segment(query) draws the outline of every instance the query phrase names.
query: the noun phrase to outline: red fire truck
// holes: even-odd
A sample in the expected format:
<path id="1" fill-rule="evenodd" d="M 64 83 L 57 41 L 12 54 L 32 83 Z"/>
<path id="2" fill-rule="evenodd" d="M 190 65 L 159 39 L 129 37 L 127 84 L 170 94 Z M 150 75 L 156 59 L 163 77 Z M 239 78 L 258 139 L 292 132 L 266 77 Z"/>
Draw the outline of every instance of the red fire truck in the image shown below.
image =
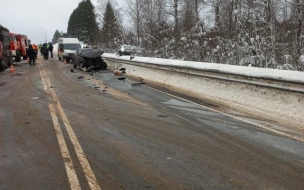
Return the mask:
<path id="1" fill-rule="evenodd" d="M 10 48 L 11 54 L 14 58 L 15 56 L 15 62 L 20 62 L 21 60 L 21 58 L 22 56 L 24 60 L 27 59 L 26 51 L 27 47 L 28 49 L 29 41 L 26 35 L 20 34 L 18 34 L 10 32 L 9 34 L 10 36 Z"/>

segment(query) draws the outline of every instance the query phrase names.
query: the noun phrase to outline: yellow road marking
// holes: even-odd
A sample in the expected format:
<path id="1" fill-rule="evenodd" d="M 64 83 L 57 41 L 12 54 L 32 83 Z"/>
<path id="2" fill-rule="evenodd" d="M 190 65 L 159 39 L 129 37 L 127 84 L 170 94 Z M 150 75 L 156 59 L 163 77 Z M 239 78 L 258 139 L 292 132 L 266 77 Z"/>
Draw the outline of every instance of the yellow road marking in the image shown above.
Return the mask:
<path id="1" fill-rule="evenodd" d="M 80 190 L 81 188 L 72 162 L 71 157 L 69 152 L 61 130 L 60 126 L 56 113 L 55 109 L 53 105 L 49 104 L 49 107 L 55 130 L 55 131 L 59 145 L 63 159 L 65 166 L 71 189 Z"/>
<path id="2" fill-rule="evenodd" d="M 79 142 L 71 126 L 69 121 L 66 116 L 65 112 L 63 110 L 59 100 L 53 88 L 47 88 L 52 96 L 53 96 L 54 101 L 56 102 L 56 106 L 62 119 L 68 133 L 68 135 L 74 147 L 74 149 L 81 165 L 86 178 L 91 189 L 96 190 L 97 190 L 101 189 L 91 168 L 87 159 Z M 40 69 L 40 73 L 43 84 L 44 84 L 50 87 L 52 85 L 51 84 L 48 77 L 45 72 L 42 66 L 39 64 Z"/>

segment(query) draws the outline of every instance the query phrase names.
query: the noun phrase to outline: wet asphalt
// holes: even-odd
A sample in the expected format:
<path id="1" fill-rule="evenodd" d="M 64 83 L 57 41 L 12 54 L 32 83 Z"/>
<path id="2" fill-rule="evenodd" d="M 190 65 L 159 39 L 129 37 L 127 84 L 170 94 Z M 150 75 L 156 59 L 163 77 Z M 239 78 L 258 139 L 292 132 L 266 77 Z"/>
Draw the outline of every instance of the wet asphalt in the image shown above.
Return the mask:
<path id="1" fill-rule="evenodd" d="M 65 115 L 79 143 L 96 179 L 97 187 L 104 189 L 302 189 L 304 185 L 304 155 L 303 132 L 283 126 L 277 123 L 259 118 L 252 118 L 249 114 L 239 113 L 234 110 L 223 109 L 215 103 L 205 102 L 166 90 L 165 86 L 159 86 L 144 80 L 144 84 L 137 79 L 124 76 L 115 76 L 111 70 L 87 72 L 82 71 L 55 59 L 50 59 L 46 61 L 40 60 L 36 67 L 30 67 L 24 62 L 15 67 L 16 72 L 12 74 L 7 71 L 0 73 L 0 189 L 70 189 L 72 185 L 69 181 L 68 174 L 58 138 L 50 112 L 49 105 L 54 106 L 60 128 L 64 137 L 77 178 L 81 189 L 93 189 L 88 182 L 87 171 L 79 155 L 79 151 L 75 146 L 75 138 L 71 138 L 64 116 Z M 63 108 L 64 115 L 60 114 L 59 104 Z M 124 81 L 118 79 L 125 77 Z"/>

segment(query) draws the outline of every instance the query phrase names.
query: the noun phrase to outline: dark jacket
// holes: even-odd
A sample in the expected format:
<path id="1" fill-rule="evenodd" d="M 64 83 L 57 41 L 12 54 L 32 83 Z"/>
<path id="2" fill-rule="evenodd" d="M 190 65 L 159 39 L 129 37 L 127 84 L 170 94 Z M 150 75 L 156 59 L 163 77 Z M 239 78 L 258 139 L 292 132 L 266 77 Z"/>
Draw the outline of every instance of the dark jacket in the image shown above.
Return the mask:
<path id="1" fill-rule="evenodd" d="M 48 48 L 51 52 L 53 49 L 53 47 L 51 43 L 50 43 L 48 47 Z"/>
<path id="2" fill-rule="evenodd" d="M 44 54 L 48 54 L 48 49 L 46 44 L 44 44 L 41 49 L 41 52 Z"/>
<path id="3" fill-rule="evenodd" d="M 31 47 L 33 46 L 29 46 L 29 48 L 27 50 L 27 55 L 29 58 L 30 59 L 35 59 L 36 57 L 36 51 Z"/>

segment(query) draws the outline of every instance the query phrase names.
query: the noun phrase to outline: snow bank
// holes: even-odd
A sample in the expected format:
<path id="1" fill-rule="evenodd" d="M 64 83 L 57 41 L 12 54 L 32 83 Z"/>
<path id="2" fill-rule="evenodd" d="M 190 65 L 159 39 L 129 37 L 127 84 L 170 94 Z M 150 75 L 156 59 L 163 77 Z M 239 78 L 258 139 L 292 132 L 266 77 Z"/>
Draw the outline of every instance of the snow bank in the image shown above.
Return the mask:
<path id="1" fill-rule="evenodd" d="M 222 105 L 233 108 L 239 111 L 249 113 L 252 115 L 276 121 L 286 126 L 295 126 L 304 129 L 304 119 L 303 115 L 304 111 L 304 95 L 299 93 L 295 93 L 287 91 L 280 91 L 279 89 L 262 87 L 262 86 L 221 81 L 216 79 L 211 79 L 193 75 L 189 76 L 182 73 L 156 69 L 134 65 L 125 65 L 119 61 L 122 60 L 130 61 L 130 56 L 120 56 L 113 54 L 104 53 L 102 56 L 105 58 L 113 58 L 118 59 L 118 61 L 111 62 L 109 61 L 108 65 L 114 68 L 118 66 L 127 68 L 127 74 L 136 78 L 140 77 L 148 81 L 164 85 L 171 90 L 209 102 L 215 102 Z M 136 57 L 131 60 L 134 61 L 162 65 L 175 66 L 205 70 L 214 71 L 244 75 L 255 77 L 261 77 L 286 80 L 289 81 L 304 82 L 304 72 L 268 69 L 229 65 L 197 62 L 173 60 L 140 57 Z"/>
<path id="2" fill-rule="evenodd" d="M 186 61 L 167 59 L 156 58 L 144 57 L 135 57 L 132 61 L 154 64 L 158 65 L 175 66 L 194 69 L 199 69 L 209 71 L 215 71 L 227 73 L 243 75 L 253 77 L 259 77 L 266 78 L 277 79 L 296 82 L 300 82 L 304 83 L 304 72 L 296 71 L 284 70 L 272 69 L 262 68 L 250 67 L 231 65 L 212 63 L 202 62 Z M 102 56 L 104 57 L 111 58 L 126 60 L 130 60 L 130 56 L 119 56 L 115 54 L 104 53 Z"/>
<path id="3" fill-rule="evenodd" d="M 134 65 L 125 64 L 118 61 L 112 62 L 108 61 L 108 66 L 113 68 L 122 67 L 127 69 L 127 75 L 136 78 L 142 77 L 147 83 L 152 83 L 159 84 L 173 91 L 203 100 L 205 102 L 214 103 L 221 106 L 231 108 L 234 110 L 247 113 L 251 116 L 264 118 L 275 121 L 285 126 L 291 126 L 303 129 L 304 117 L 303 118 L 304 108 L 304 95 L 300 93 L 295 93 L 277 89 L 243 83 L 236 83 L 229 81 L 226 82 L 221 80 L 206 78 L 196 75 L 189 75 L 182 73 L 169 71 Z"/>
<path id="4" fill-rule="evenodd" d="M 56 53 L 57 55 L 58 51 L 58 43 L 57 43 L 53 45 L 53 53 Z"/>

